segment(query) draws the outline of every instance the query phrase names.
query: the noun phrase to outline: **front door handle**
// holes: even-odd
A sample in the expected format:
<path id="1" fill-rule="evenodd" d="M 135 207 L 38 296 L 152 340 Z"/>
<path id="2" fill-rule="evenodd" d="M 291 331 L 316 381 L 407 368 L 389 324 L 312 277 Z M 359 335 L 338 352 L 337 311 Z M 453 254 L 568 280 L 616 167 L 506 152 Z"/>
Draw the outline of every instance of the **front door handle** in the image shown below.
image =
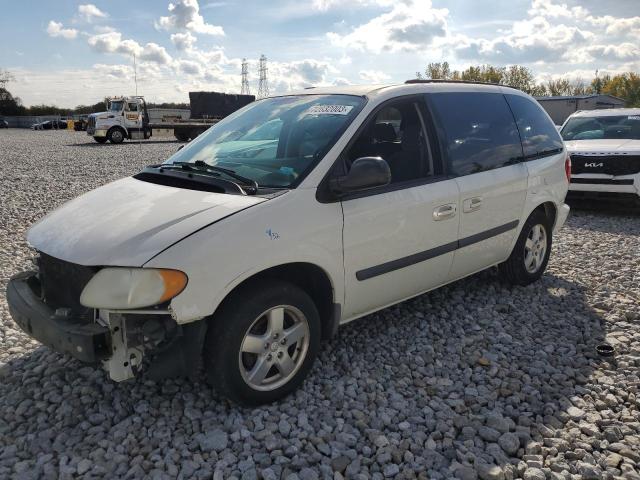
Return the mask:
<path id="1" fill-rule="evenodd" d="M 433 212 L 433 218 L 435 221 L 439 221 L 451 218 L 455 216 L 457 211 L 457 204 L 447 204 L 435 208 Z"/>
<path id="2" fill-rule="evenodd" d="M 465 199 L 463 203 L 463 212 L 466 213 L 472 212 L 477 210 L 481 208 L 482 204 L 482 197 L 472 197 L 474 198 Z"/>

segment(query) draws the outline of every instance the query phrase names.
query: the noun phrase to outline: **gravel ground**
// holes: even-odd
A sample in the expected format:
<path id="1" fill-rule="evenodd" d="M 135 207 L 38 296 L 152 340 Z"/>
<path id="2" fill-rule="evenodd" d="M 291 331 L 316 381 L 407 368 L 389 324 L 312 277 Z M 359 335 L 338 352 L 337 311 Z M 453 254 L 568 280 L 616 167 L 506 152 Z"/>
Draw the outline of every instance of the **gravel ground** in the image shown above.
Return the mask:
<path id="1" fill-rule="evenodd" d="M 493 272 L 486 272 L 367 317 L 341 329 L 339 336 L 325 346 L 305 386 L 282 402 L 258 409 L 242 409 L 222 401 L 206 384 L 183 381 L 111 383 L 102 370 L 71 360 L 33 342 L 13 324 L 3 297 L 7 279 L 29 265 L 30 253 L 23 238 L 28 225 L 61 203 L 99 185 L 136 172 L 142 166 L 164 159 L 179 146 L 169 141 L 97 146 L 82 133 L 0 130 L 0 478 L 113 478 L 316 479 L 449 478 L 478 479 L 640 479 L 640 330 L 640 215 L 590 211 L 575 211 L 556 240 L 548 272 L 539 283 L 522 289 L 500 285 Z M 606 361 L 595 356 L 595 346 L 607 340 L 618 349 L 614 360 Z"/>

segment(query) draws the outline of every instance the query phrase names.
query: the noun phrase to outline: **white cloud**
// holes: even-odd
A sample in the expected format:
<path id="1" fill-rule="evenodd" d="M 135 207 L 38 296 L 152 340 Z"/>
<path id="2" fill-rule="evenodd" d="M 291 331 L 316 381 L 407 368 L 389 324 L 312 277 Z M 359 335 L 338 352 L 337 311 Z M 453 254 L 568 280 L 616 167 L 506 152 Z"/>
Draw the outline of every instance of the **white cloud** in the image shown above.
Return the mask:
<path id="1" fill-rule="evenodd" d="M 122 33 L 113 31 L 88 37 L 88 43 L 93 50 L 99 53 L 118 53 L 129 57 L 135 55 L 142 61 L 147 61 L 156 63 L 162 65 L 167 65 L 172 62 L 172 58 L 168 53 L 165 48 L 155 43 L 151 42 L 143 46 L 134 40 L 130 39 L 122 39 Z"/>
<path id="2" fill-rule="evenodd" d="M 112 31 L 106 33 L 94 35 L 88 38 L 88 43 L 95 52 L 102 53 L 119 53 L 125 55 L 140 55 L 142 52 L 142 46 L 134 40 L 129 39 L 123 40 L 121 32 Z"/>
<path id="3" fill-rule="evenodd" d="M 170 38 L 172 42 L 178 50 L 187 50 L 192 49 L 197 40 L 198 39 L 189 32 L 183 33 L 176 33 L 171 35 Z"/>
<path id="4" fill-rule="evenodd" d="M 83 4 L 78 6 L 78 13 L 81 18 L 89 23 L 93 21 L 93 19 L 100 18 L 106 18 L 108 15 L 93 4 Z"/>
<path id="5" fill-rule="evenodd" d="M 189 75 L 193 75 L 200 76 L 203 74 L 203 69 L 201 65 L 197 62 L 189 60 L 180 60 L 178 63 L 178 68 L 179 72 Z"/>
<path id="6" fill-rule="evenodd" d="M 352 85 L 352 83 L 349 79 L 342 77 L 338 77 L 334 79 L 333 84 L 335 86 L 343 86 Z"/>
<path id="7" fill-rule="evenodd" d="M 452 40 L 451 46 L 455 48 L 458 57 L 463 59 L 495 61 L 505 63 L 532 63 L 537 61 L 552 62 L 560 61 L 580 47 L 595 38 L 592 32 L 577 27 L 564 24 L 553 24 L 546 18 L 539 16 L 530 19 L 514 22 L 513 27 L 505 34 L 497 36 L 492 39 L 482 39 L 456 38 Z"/>
<path id="8" fill-rule="evenodd" d="M 406 0 L 397 2 L 390 6 L 391 10 L 365 23 L 358 26 L 345 36 L 335 32 L 328 32 L 328 37 L 333 45 L 378 53 L 389 51 L 393 52 L 402 50 L 413 51 L 421 49 L 431 44 L 434 39 L 445 36 L 447 32 L 447 17 L 449 13 L 447 9 L 437 9 L 432 7 L 431 0 Z"/>
<path id="9" fill-rule="evenodd" d="M 95 32 L 98 33 L 107 33 L 116 31 L 115 28 L 108 26 L 99 26 L 97 25 L 93 27 Z"/>
<path id="10" fill-rule="evenodd" d="M 165 48 L 155 43 L 147 43 L 144 47 L 140 56 L 141 61 L 150 61 L 162 65 L 168 64 L 172 61 L 172 57 L 168 54 Z"/>
<path id="11" fill-rule="evenodd" d="M 206 23 L 199 11 L 198 0 L 181 0 L 175 3 L 170 3 L 168 9 L 171 15 L 161 17 L 156 24 L 156 28 L 167 30 L 188 30 L 196 33 L 224 36 L 224 31 L 222 27 Z"/>
<path id="12" fill-rule="evenodd" d="M 532 0 L 531 8 L 528 11 L 529 15 L 534 17 L 539 16 L 554 18 L 562 17 L 567 18 L 586 18 L 589 14 L 588 10 L 580 6 L 574 7 L 569 7 L 565 4 L 557 4 L 553 3 L 553 0 Z"/>
<path id="13" fill-rule="evenodd" d="M 383 72 L 375 70 L 363 70 L 359 72 L 359 77 L 363 80 L 368 83 L 377 84 L 383 83 L 391 78 L 389 75 Z"/>
<path id="14" fill-rule="evenodd" d="M 312 0 L 312 7 L 317 10 L 322 11 L 326 11 L 337 7 L 341 7 L 352 6 L 353 4 L 360 5 L 376 5 L 386 7 L 394 4 L 400 2 L 405 2 L 408 0 L 352 0 L 352 2 L 345 2 L 342 0 Z"/>
<path id="15" fill-rule="evenodd" d="M 594 59 L 607 60 L 614 60 L 612 59 L 632 61 L 640 59 L 640 49 L 637 44 L 629 43 L 628 42 L 615 45 L 591 45 L 585 49 Z"/>
<path id="16" fill-rule="evenodd" d="M 95 64 L 93 67 L 95 71 L 99 73 L 101 76 L 105 75 L 111 78 L 128 78 L 133 77 L 133 67 L 126 65 L 115 65 L 99 64 Z"/>
<path id="17" fill-rule="evenodd" d="M 78 30 L 71 28 L 64 28 L 62 23 L 51 20 L 48 25 L 46 31 L 50 37 L 61 37 L 67 39 L 75 39 L 78 34 Z"/>

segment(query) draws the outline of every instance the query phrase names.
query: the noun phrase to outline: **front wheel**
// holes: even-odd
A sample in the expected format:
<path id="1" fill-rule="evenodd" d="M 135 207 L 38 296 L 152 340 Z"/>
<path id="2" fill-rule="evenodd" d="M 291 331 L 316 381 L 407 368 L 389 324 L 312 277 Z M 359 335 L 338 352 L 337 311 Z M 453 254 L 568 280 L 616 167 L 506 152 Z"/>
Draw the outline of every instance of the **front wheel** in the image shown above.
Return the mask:
<path id="1" fill-rule="evenodd" d="M 109 141 L 113 144 L 119 144 L 123 142 L 124 138 L 124 133 L 121 129 L 117 128 L 112 128 L 108 133 L 107 137 Z"/>
<path id="2" fill-rule="evenodd" d="M 320 319 L 315 304 L 306 292 L 291 283 L 277 281 L 251 283 L 233 294 L 211 320 L 205 341 L 204 363 L 209 383 L 230 399 L 243 405 L 257 405 L 272 402 L 285 396 L 301 385 L 312 366 L 320 346 Z"/>
<path id="3" fill-rule="evenodd" d="M 525 286 L 539 279 L 543 274 L 548 264 L 552 243 L 552 225 L 545 213 L 538 210 L 532 213 L 525 223 L 509 259 L 503 263 L 499 265 L 499 270 L 503 278 L 510 283 L 517 285 Z"/>

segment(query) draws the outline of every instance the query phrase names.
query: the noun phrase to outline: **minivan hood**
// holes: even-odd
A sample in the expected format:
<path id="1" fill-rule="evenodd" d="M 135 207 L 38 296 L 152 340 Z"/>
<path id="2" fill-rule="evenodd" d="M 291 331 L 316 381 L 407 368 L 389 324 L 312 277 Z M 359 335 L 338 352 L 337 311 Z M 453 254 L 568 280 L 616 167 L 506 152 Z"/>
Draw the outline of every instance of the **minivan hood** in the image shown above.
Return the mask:
<path id="1" fill-rule="evenodd" d="M 197 230 L 265 200 L 260 197 L 213 193 L 153 184 L 129 177 L 114 182 L 89 192 L 67 203 L 50 213 L 33 226 L 26 236 L 31 246 L 51 256 L 73 263 L 90 266 L 112 265 L 117 266 L 141 266 L 162 250 Z"/>
<path id="2" fill-rule="evenodd" d="M 640 140 L 620 139 L 599 139 L 597 140 L 579 140 L 565 141 L 565 145 L 570 153 L 594 153 L 598 154 L 621 153 L 640 153 Z"/>

